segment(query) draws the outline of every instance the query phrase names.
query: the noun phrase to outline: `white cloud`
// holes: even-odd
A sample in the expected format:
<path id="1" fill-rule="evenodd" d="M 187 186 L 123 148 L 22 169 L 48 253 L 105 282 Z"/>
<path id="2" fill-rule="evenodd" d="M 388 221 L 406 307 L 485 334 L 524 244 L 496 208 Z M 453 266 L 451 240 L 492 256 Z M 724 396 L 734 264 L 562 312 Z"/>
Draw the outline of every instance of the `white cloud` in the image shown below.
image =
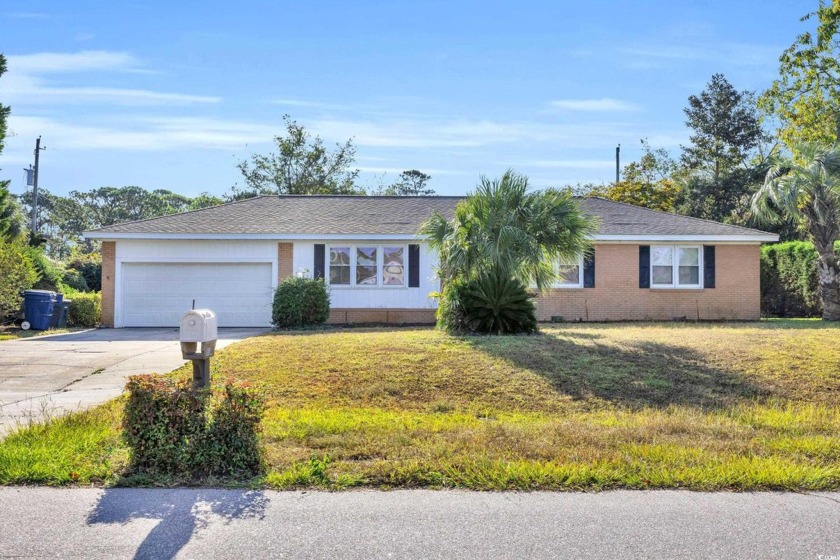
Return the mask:
<path id="1" fill-rule="evenodd" d="M 636 131 L 630 125 L 612 122 L 566 123 L 553 123 L 542 121 L 497 121 L 486 119 L 469 120 L 465 119 L 451 120 L 424 118 L 395 118 L 381 120 L 359 119 L 307 119 L 304 123 L 310 131 L 327 139 L 340 142 L 352 137 L 357 146 L 396 148 L 414 148 L 445 149 L 450 155 L 455 148 L 470 149 L 492 145 L 525 145 L 537 143 L 556 143 L 571 148 L 581 148 L 611 146 L 615 143 L 645 136 L 644 130 Z"/>
<path id="2" fill-rule="evenodd" d="M 609 98 L 602 98 L 598 99 L 573 99 L 557 100 L 550 102 L 550 106 L 557 109 L 581 112 L 617 112 L 638 111 L 639 107 L 628 102 Z"/>
<path id="3" fill-rule="evenodd" d="M 784 47 L 776 46 L 709 40 L 705 40 L 701 43 L 693 44 L 644 45 L 623 47 L 619 49 L 621 56 L 619 60 L 629 67 L 642 69 L 661 68 L 669 65 L 689 63 L 695 61 L 719 61 L 723 60 L 730 64 L 741 66 L 765 66 L 767 62 L 776 60 Z"/>
<path id="4" fill-rule="evenodd" d="M 31 75 L 58 73 L 74 73 L 90 71 L 124 70 L 138 68 L 140 63 L 136 58 L 126 52 L 103 51 L 83 51 L 75 53 L 64 53 L 46 52 L 21 55 L 8 55 L 7 60 L 9 72 Z"/>
<path id="5" fill-rule="evenodd" d="M 46 104 L 87 104 L 142 105 L 182 105 L 206 103 L 218 103 L 222 101 L 221 97 L 155 91 L 139 88 L 126 88 L 104 87 L 89 85 L 91 78 L 85 78 L 85 85 L 56 87 L 49 84 L 47 77 L 56 74 L 80 74 L 88 72 L 110 73 L 119 72 L 143 72 L 140 62 L 129 53 L 105 51 L 84 51 L 77 53 L 39 53 L 24 55 L 16 55 L 8 57 L 9 74 L 4 76 L 3 99 L 17 107 Z"/>
<path id="6" fill-rule="evenodd" d="M 8 139 L 9 150 L 24 149 L 23 141 L 28 145 L 30 139 L 42 134 L 53 149 L 66 150 L 105 150 L 142 151 L 169 150 L 175 148 L 199 148 L 233 150 L 243 149 L 246 144 L 267 142 L 276 131 L 276 127 L 245 122 L 195 118 L 102 119 L 114 124 L 60 122 L 46 117 L 18 116 L 12 115 L 9 120 L 9 129 L 16 135 Z"/>
<path id="7" fill-rule="evenodd" d="M 158 92 L 149 90 L 102 87 L 52 87 L 45 85 L 42 80 L 25 76 L 10 76 L 4 89 L 4 99 L 13 105 L 70 104 L 104 103 L 119 105 L 181 105 L 203 103 L 218 103 L 222 101 L 220 97 Z"/>

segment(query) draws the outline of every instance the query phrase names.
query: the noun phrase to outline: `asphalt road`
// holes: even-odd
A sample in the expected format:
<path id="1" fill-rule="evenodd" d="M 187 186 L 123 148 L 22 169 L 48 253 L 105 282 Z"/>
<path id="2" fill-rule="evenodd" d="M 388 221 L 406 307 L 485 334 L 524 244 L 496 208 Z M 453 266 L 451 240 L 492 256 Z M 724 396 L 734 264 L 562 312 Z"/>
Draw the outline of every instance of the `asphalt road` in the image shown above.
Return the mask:
<path id="1" fill-rule="evenodd" d="M 94 406 L 120 394 L 129 375 L 154 372 L 166 373 L 183 365 L 177 328 L 127 328 L 123 329 L 102 329 L 0 342 L 0 436 L 18 426 L 43 419 L 47 415 L 57 415 Z M 269 329 L 220 329 L 217 350 L 235 341 L 265 332 Z"/>
<path id="2" fill-rule="evenodd" d="M 819 559 L 840 558 L 840 493 L 694 493 L 681 491 L 578 493 L 481 493 L 442 491 L 366 491 L 335 493 L 202 490 L 1 488 L 0 493 L 0 558 L 280 558 L 600 558 L 704 558 Z"/>

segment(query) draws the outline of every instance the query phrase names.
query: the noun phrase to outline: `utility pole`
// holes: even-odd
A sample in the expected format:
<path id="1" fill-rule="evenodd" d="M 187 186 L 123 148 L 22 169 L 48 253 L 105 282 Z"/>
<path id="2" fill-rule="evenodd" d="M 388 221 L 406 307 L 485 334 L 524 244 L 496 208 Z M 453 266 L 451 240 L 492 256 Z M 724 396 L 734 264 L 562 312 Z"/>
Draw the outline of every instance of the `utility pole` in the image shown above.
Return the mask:
<path id="1" fill-rule="evenodd" d="M 620 179 L 620 144 L 617 145 L 615 154 L 616 166 L 615 170 L 616 172 L 615 177 L 616 175 L 616 185 L 619 183 Z"/>
<path id="2" fill-rule="evenodd" d="M 32 235 L 35 236 L 38 232 L 37 210 L 38 204 L 38 188 L 39 166 L 40 151 L 46 149 L 45 147 L 41 147 L 41 137 L 39 136 L 36 140 L 34 155 L 33 186 L 33 199 L 32 204 L 31 227 Z"/>

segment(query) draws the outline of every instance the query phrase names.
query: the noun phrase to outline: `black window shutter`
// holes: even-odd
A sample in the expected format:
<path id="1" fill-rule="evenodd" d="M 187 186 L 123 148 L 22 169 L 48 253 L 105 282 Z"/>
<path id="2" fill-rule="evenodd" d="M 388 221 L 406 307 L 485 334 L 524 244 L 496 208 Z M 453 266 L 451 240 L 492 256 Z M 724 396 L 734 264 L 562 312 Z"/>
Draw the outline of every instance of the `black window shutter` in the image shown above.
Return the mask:
<path id="1" fill-rule="evenodd" d="M 595 256 L 594 252 L 585 257 L 583 264 L 583 288 L 595 288 Z"/>
<path id="2" fill-rule="evenodd" d="M 315 279 L 321 278 L 325 278 L 325 244 L 314 244 L 314 263 L 313 270 Z"/>
<path id="3" fill-rule="evenodd" d="M 715 246 L 711 245 L 707 245 L 703 247 L 704 275 L 704 288 L 715 288 Z"/>
<path id="4" fill-rule="evenodd" d="M 408 287 L 420 287 L 420 265 L 419 261 L 420 253 L 420 248 L 418 244 L 412 244 L 408 246 Z"/>
<path id="5" fill-rule="evenodd" d="M 644 245 L 639 245 L 639 288 L 650 288 L 650 246 Z"/>

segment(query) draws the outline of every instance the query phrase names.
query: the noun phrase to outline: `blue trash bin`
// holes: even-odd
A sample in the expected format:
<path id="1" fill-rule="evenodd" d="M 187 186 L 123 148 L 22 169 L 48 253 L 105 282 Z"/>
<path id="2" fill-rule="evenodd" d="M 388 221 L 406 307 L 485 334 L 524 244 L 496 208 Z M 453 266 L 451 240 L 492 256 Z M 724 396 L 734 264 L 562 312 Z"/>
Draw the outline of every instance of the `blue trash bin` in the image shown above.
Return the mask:
<path id="1" fill-rule="evenodd" d="M 64 298 L 63 294 L 56 292 L 54 304 L 50 322 L 50 328 L 57 328 L 59 324 L 63 310 L 63 302 Z"/>
<path id="2" fill-rule="evenodd" d="M 32 329 L 39 330 L 45 330 L 49 329 L 56 300 L 56 293 L 51 291 L 43 290 L 26 290 L 24 293 L 24 310 L 25 318 L 30 324 Z"/>

